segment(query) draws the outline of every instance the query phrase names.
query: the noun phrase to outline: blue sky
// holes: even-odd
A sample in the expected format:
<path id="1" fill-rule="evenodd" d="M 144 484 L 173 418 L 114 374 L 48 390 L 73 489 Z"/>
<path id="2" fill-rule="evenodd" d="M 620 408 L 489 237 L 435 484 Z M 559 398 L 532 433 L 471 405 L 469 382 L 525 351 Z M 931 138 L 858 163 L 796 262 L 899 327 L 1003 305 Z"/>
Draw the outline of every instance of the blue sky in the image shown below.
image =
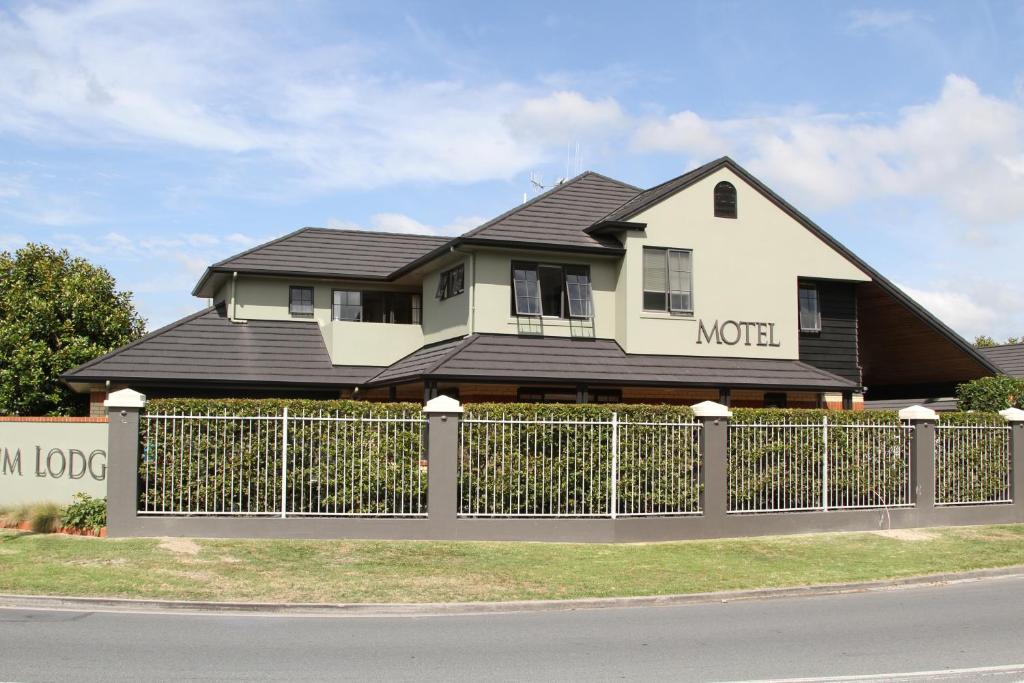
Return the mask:
<path id="1" fill-rule="evenodd" d="M 42 240 L 109 267 L 154 328 L 206 305 L 188 294 L 206 264 L 305 225 L 456 234 L 520 202 L 534 172 L 548 184 L 567 172 L 567 143 L 581 148 L 581 165 L 641 186 L 655 184 L 726 153 L 733 157 L 965 335 L 1024 335 L 1024 2 L 925 2 L 455 3 L 219 2 L 104 0 L 70 3 L 12 1 L 0 13 L 0 250 Z"/>

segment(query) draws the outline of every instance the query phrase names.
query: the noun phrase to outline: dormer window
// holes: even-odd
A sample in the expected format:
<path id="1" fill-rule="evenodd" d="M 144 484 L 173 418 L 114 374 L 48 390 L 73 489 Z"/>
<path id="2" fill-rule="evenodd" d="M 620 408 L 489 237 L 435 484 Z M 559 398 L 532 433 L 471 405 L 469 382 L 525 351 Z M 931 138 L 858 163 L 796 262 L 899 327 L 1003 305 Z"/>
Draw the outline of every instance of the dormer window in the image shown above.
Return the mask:
<path id="1" fill-rule="evenodd" d="M 737 196 L 735 187 L 729 182 L 723 181 L 717 184 L 714 189 L 714 216 L 725 218 L 737 218 Z"/>

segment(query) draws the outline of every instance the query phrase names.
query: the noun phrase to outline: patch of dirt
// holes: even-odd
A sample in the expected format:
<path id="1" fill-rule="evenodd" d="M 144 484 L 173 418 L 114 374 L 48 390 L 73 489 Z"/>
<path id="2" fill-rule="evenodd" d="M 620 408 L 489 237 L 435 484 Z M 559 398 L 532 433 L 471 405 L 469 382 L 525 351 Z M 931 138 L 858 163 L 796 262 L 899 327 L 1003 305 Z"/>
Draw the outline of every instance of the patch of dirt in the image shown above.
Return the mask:
<path id="1" fill-rule="evenodd" d="M 199 554 L 201 547 L 191 539 L 185 538 L 163 538 L 158 546 L 161 549 L 179 555 L 184 555 L 194 557 Z"/>
<path id="2" fill-rule="evenodd" d="M 908 541 L 912 542 L 933 540 L 937 538 L 937 534 L 921 529 L 896 529 L 894 530 L 886 530 L 874 532 L 878 535 L 903 541 Z"/>
<path id="3" fill-rule="evenodd" d="M 71 566 L 79 566 L 83 567 L 92 566 L 114 566 L 127 564 L 127 560 L 124 558 L 114 558 L 110 559 L 86 559 L 65 561 L 63 564 Z"/>

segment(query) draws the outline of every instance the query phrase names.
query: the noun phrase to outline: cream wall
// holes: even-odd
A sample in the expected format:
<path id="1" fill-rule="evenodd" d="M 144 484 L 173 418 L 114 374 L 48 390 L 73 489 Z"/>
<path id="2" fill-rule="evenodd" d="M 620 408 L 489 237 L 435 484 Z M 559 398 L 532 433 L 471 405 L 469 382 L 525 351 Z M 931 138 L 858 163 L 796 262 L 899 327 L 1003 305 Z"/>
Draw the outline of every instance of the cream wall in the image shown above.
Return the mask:
<path id="1" fill-rule="evenodd" d="M 419 325 L 349 322 L 331 320 L 331 306 L 332 290 L 349 288 L 358 290 L 371 289 L 398 291 L 409 291 L 409 287 L 401 287 L 351 282 L 239 276 L 236 286 L 236 317 L 240 320 L 278 320 L 299 321 L 318 325 L 322 334 L 333 364 L 381 366 L 389 365 L 422 346 L 424 342 L 424 329 Z M 289 286 L 311 286 L 314 290 L 314 314 L 311 318 L 291 316 L 288 309 Z M 230 309 L 230 293 L 227 300 Z"/>
<path id="2" fill-rule="evenodd" d="M 479 252 L 476 256 L 474 331 L 480 333 L 514 334 L 521 333 L 542 333 L 546 336 L 568 337 L 581 334 L 581 322 L 559 319 L 543 318 L 538 329 L 533 318 L 519 319 L 511 313 L 511 262 L 518 261 L 555 264 L 590 265 L 595 315 L 592 336 L 588 326 L 583 335 L 609 339 L 615 336 L 617 263 L 609 259 L 573 257 L 545 252 L 523 252 L 519 253 Z"/>
<path id="3" fill-rule="evenodd" d="M 472 297 L 473 278 L 472 269 L 474 259 L 469 254 L 460 260 L 446 261 L 424 277 L 422 289 L 423 299 L 423 339 L 427 344 L 467 335 L 469 331 L 470 304 Z M 436 298 L 437 285 L 441 272 L 457 267 L 459 263 L 463 264 L 465 271 L 465 289 L 463 293 L 442 301 Z"/>
<path id="4" fill-rule="evenodd" d="M 615 337 L 628 353 L 667 354 L 798 359 L 799 353 L 797 277 L 866 281 L 870 278 L 728 169 L 723 169 L 646 210 L 629 220 L 648 224 L 645 231 L 625 234 L 626 255 L 619 285 L 620 309 L 624 311 L 616 326 Z M 691 249 L 693 253 L 693 315 L 675 315 L 642 311 L 642 259 L 644 246 Z M 735 345 L 698 343 L 698 321 L 702 319 L 708 328 L 716 321 L 773 322 L 777 347 L 746 345 L 745 340 Z M 722 180 L 730 181 L 737 189 L 738 219 L 713 217 L 713 187 Z"/>

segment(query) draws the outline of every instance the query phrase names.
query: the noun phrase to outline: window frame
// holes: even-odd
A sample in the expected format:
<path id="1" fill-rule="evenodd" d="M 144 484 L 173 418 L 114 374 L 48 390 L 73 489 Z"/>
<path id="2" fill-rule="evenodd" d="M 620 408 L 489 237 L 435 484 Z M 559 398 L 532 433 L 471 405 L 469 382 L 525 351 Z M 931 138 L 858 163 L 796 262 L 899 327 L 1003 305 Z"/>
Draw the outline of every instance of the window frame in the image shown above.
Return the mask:
<path id="1" fill-rule="evenodd" d="M 312 318 L 315 314 L 315 288 L 311 286 L 289 285 L 288 309 L 290 316 L 295 317 Z M 296 312 L 295 307 L 297 302 L 295 301 L 294 294 L 300 291 L 309 291 L 309 312 Z M 298 305 L 305 305 L 304 302 L 298 302 Z"/>
<path id="2" fill-rule="evenodd" d="M 681 248 L 644 246 L 642 260 L 642 308 L 643 312 L 660 313 L 682 316 L 693 316 L 695 308 L 694 293 L 694 257 L 693 250 Z M 665 290 L 661 292 L 647 288 L 647 265 L 648 255 L 661 252 L 664 262 L 664 274 Z M 690 270 L 672 270 L 672 254 L 680 255 L 685 254 Z M 688 275 L 688 289 L 680 288 L 674 291 L 673 284 L 673 272 L 684 273 Z M 653 308 L 648 305 L 648 294 L 657 294 L 663 296 L 663 304 L 661 308 Z M 673 296 L 683 297 L 688 296 L 689 307 L 673 307 Z"/>
<path id="3" fill-rule="evenodd" d="M 435 297 L 440 300 L 445 300 L 461 294 L 465 291 L 465 263 L 461 263 L 440 273 Z"/>
<path id="4" fill-rule="evenodd" d="M 800 282 L 798 285 L 798 325 L 800 334 L 820 334 L 822 330 L 822 319 L 820 290 L 816 283 Z M 804 321 L 803 304 L 804 300 L 803 291 L 809 291 L 814 293 L 814 301 L 815 327 L 804 327 Z"/>
<path id="5" fill-rule="evenodd" d="M 720 218 L 735 219 L 738 217 L 738 194 L 735 185 L 727 180 L 723 180 L 716 184 L 713 191 L 713 209 L 714 217 Z M 719 199 L 719 192 L 720 188 L 724 191 L 731 193 L 731 201 L 726 197 L 722 203 Z"/>
<path id="6" fill-rule="evenodd" d="M 332 290 L 331 299 L 331 320 L 341 322 L 363 322 L 362 317 L 362 290 L 337 288 Z M 336 303 L 336 294 L 340 292 L 353 293 L 358 295 L 359 302 L 358 306 L 359 310 L 358 318 L 354 319 L 341 318 L 337 316 L 337 307 L 340 305 Z M 355 305 L 348 303 L 339 306 L 348 307 L 355 307 Z"/>
<path id="7" fill-rule="evenodd" d="M 531 317 L 555 320 L 592 320 L 595 316 L 595 309 L 590 264 L 577 264 L 519 261 L 513 260 L 510 264 L 511 294 L 510 315 L 514 317 Z M 553 315 L 544 311 L 544 291 L 542 286 L 541 269 L 558 270 L 561 287 L 560 305 L 558 315 Z M 577 297 L 571 302 L 569 294 L 570 284 L 568 279 L 570 275 L 577 278 L 585 278 L 585 282 L 573 282 L 574 286 L 585 287 L 586 300 L 585 315 L 573 314 L 573 302 L 585 301 Z M 520 308 L 520 301 L 536 301 L 536 312 Z M 517 279 L 516 275 L 517 271 L 534 274 L 534 279 L 525 278 Z M 536 294 L 532 294 L 529 290 L 535 284 Z"/>

